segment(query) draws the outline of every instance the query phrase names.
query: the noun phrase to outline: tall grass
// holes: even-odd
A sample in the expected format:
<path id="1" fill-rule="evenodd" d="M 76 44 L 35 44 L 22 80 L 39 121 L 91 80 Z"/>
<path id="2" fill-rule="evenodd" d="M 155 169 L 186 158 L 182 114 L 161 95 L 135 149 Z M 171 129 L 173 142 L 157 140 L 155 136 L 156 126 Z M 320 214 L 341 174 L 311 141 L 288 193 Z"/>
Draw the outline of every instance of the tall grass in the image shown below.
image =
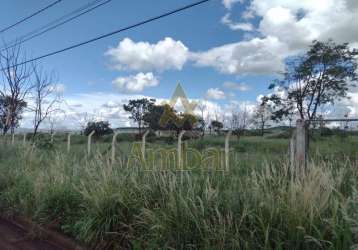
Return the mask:
<path id="1" fill-rule="evenodd" d="M 125 248 L 144 249 L 172 248 L 185 249 L 347 249 L 354 244 L 357 225 L 357 213 L 358 163 L 350 160 L 319 159 L 315 162 L 311 162 L 305 172 L 298 176 L 292 174 L 292 170 L 284 160 L 279 163 L 262 163 L 260 167 L 250 168 L 243 160 L 233 164 L 229 172 L 201 171 L 182 172 L 176 171 L 145 171 L 135 168 L 123 168 L 116 164 L 112 165 L 108 159 L 99 154 L 89 159 L 79 159 L 57 151 L 46 152 L 14 147 L 0 147 L 0 205 L 2 213 L 14 212 L 31 218 L 39 223 L 50 225 L 83 242 L 96 249 L 121 249 Z"/>

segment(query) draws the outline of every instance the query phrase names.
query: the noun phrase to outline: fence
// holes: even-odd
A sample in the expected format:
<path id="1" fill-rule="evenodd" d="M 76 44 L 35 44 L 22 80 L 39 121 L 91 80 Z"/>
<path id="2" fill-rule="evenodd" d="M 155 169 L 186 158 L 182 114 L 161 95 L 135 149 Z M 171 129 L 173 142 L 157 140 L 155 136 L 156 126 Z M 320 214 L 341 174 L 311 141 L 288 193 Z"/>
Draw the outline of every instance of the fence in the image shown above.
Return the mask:
<path id="1" fill-rule="evenodd" d="M 182 139 L 187 131 L 184 130 L 179 133 L 177 140 L 177 146 L 176 150 L 177 160 L 176 165 L 178 169 L 183 169 L 183 148 L 184 148 Z M 224 151 L 223 149 L 224 157 L 222 163 L 223 169 L 227 170 L 229 169 L 230 161 L 229 152 L 230 154 L 230 143 L 229 143 L 232 132 L 229 130 L 226 134 L 225 141 L 224 139 L 223 145 Z M 116 153 L 118 145 L 117 144 L 117 136 L 121 133 L 115 132 L 112 137 L 110 159 L 112 163 L 116 163 Z M 150 131 L 148 129 L 142 136 L 140 149 L 141 153 L 141 157 L 145 162 L 146 154 L 146 138 Z M 92 131 L 87 137 L 87 143 L 86 156 L 89 157 L 92 153 L 92 138 L 96 131 Z M 22 145 L 25 146 L 30 141 L 32 147 L 36 144 L 28 139 L 28 135 L 25 133 L 23 134 L 17 134 L 16 137 L 22 137 Z M 10 137 L 10 143 L 13 145 L 21 140 L 15 140 L 15 134 L 10 135 L 3 135 L 2 139 L 5 143 L 9 142 L 8 138 Z M 68 133 L 66 139 L 67 140 L 66 145 L 66 149 L 67 153 L 71 153 L 71 141 L 72 133 Z M 50 136 L 50 143 L 57 143 L 54 139 L 55 133 L 51 133 Z"/>

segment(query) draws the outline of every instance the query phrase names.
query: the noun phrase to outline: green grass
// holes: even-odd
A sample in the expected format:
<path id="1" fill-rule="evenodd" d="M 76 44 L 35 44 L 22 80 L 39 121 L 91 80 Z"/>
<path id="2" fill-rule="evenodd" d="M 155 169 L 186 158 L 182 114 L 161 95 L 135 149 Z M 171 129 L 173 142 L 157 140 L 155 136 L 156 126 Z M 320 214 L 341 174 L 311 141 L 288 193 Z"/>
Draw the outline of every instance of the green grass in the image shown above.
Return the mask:
<path id="1" fill-rule="evenodd" d="M 81 137 L 75 138 L 71 153 L 67 154 L 65 140 L 58 136 L 59 145 L 53 148 L 39 148 L 32 152 L 30 147 L 0 145 L 0 208 L 3 214 L 14 213 L 28 217 L 39 223 L 50 225 L 96 249 L 156 249 L 160 248 L 191 249 L 348 249 L 357 242 L 355 230 L 358 225 L 358 178 L 357 137 L 341 138 L 321 138 L 311 141 L 312 160 L 305 172 L 295 176 L 287 161 L 288 140 L 256 137 L 243 137 L 238 142 L 234 136 L 231 141 L 231 147 L 238 155 L 237 161 L 232 161 L 229 172 L 215 171 L 144 171 L 139 167 L 127 168 L 117 163 L 111 164 L 108 153 L 109 139 L 98 140 L 94 145 L 94 156 L 85 157 L 86 143 Z M 211 137 L 203 140 L 189 141 L 189 146 L 202 150 L 209 147 L 223 147 L 223 137 Z M 131 146 L 130 140 L 119 140 L 118 153 L 122 156 L 128 156 Z M 148 147 L 176 147 L 162 142 L 151 142 Z"/>

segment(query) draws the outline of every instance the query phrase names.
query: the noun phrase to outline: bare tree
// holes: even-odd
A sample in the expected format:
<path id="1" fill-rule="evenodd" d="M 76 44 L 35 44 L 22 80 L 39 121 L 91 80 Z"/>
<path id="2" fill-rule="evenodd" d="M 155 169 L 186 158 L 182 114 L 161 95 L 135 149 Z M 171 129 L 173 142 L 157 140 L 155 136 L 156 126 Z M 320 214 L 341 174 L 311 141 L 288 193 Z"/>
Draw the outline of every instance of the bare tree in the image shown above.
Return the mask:
<path id="1" fill-rule="evenodd" d="M 0 94 L 2 100 L 5 100 L 5 106 L 3 106 L 2 114 L 3 118 L 3 134 L 7 133 L 9 129 L 13 132 L 18 123 L 21 118 L 21 114 L 26 106 L 26 99 L 32 88 L 31 80 L 32 70 L 25 62 L 26 60 L 26 56 L 19 45 L 8 48 L 0 51 L 0 59 L 1 73 L 3 80 L 3 85 Z"/>
<path id="2" fill-rule="evenodd" d="M 250 116 L 246 105 L 245 104 L 237 110 L 233 110 L 232 112 L 231 119 L 231 127 L 233 131 L 233 134 L 236 134 L 238 141 L 242 135 L 243 135 L 245 130 L 248 126 L 250 121 Z"/>
<path id="3" fill-rule="evenodd" d="M 46 120 L 46 121 L 49 125 L 50 134 L 53 134 L 55 129 L 56 124 L 58 124 L 61 120 L 65 120 L 66 118 L 66 112 L 62 109 L 58 107 L 56 108 L 55 108 L 53 112 L 50 112 Z M 60 102 L 61 104 L 61 101 Z"/>
<path id="4" fill-rule="evenodd" d="M 34 103 L 30 110 L 34 112 L 33 127 L 33 138 L 35 138 L 39 128 L 43 121 L 50 118 L 51 114 L 59 109 L 58 104 L 60 103 L 61 97 L 54 80 L 53 74 L 46 72 L 41 68 L 34 64 L 32 66 L 34 76 L 33 93 L 33 99 Z"/>
<path id="5" fill-rule="evenodd" d="M 264 132 L 265 128 L 269 125 L 267 123 L 270 121 L 272 113 L 270 110 L 269 105 L 268 106 L 266 101 L 265 103 L 264 101 L 260 103 L 255 109 L 253 116 L 254 123 L 258 126 L 261 132 L 261 136 L 265 135 L 264 134 Z"/>

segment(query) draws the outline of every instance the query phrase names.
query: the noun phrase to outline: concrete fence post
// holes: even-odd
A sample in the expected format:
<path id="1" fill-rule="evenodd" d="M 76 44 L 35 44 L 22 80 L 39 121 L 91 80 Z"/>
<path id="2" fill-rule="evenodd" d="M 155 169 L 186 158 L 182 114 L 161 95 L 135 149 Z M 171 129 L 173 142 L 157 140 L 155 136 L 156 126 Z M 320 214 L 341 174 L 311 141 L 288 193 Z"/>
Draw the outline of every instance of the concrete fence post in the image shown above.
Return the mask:
<path id="1" fill-rule="evenodd" d="M 26 133 L 24 133 L 23 136 L 23 146 L 27 145 L 26 144 Z"/>
<path id="2" fill-rule="evenodd" d="M 68 133 L 67 140 L 67 152 L 69 153 L 70 152 L 71 142 L 71 133 Z"/>
<path id="3" fill-rule="evenodd" d="M 149 130 L 148 130 L 143 134 L 142 139 L 142 143 L 141 148 L 143 160 L 145 160 L 145 150 L 146 144 L 145 146 L 146 142 L 146 137 L 149 133 Z"/>
<path id="4" fill-rule="evenodd" d="M 116 145 L 117 137 L 119 133 L 118 131 L 116 132 L 115 132 L 112 139 L 111 152 L 111 162 L 114 163 L 115 161 Z"/>
<path id="5" fill-rule="evenodd" d="M 289 148 L 290 164 L 292 169 L 293 169 L 295 161 L 295 133 L 293 133 L 291 139 L 290 137 Z"/>
<path id="6" fill-rule="evenodd" d="M 15 134 L 13 132 L 12 135 L 11 144 L 14 145 L 15 139 Z"/>
<path id="7" fill-rule="evenodd" d="M 307 139 L 307 128 L 305 120 L 298 119 L 296 123 L 296 133 L 295 137 L 296 141 L 295 146 L 295 154 L 294 152 L 295 158 L 296 166 L 301 170 L 305 169 L 307 161 L 307 153 L 308 149 L 307 147 L 308 143 Z"/>
<path id="8" fill-rule="evenodd" d="M 91 139 L 93 135 L 95 132 L 95 130 L 93 130 L 88 136 L 87 152 L 88 156 L 90 155 L 91 151 Z"/>
<path id="9" fill-rule="evenodd" d="M 53 143 L 54 139 L 54 134 L 55 136 L 56 132 L 52 132 L 54 133 L 51 133 L 51 141 L 50 139 L 51 143 Z"/>
<path id="10" fill-rule="evenodd" d="M 178 156 L 178 165 L 179 169 L 182 169 L 182 137 L 186 131 L 184 130 L 183 130 L 179 133 L 178 138 L 177 154 Z"/>
<path id="11" fill-rule="evenodd" d="M 230 151 L 229 144 L 230 137 L 232 133 L 232 132 L 230 129 L 227 133 L 226 137 L 225 138 L 225 170 L 228 171 L 229 169 L 229 149 Z"/>

